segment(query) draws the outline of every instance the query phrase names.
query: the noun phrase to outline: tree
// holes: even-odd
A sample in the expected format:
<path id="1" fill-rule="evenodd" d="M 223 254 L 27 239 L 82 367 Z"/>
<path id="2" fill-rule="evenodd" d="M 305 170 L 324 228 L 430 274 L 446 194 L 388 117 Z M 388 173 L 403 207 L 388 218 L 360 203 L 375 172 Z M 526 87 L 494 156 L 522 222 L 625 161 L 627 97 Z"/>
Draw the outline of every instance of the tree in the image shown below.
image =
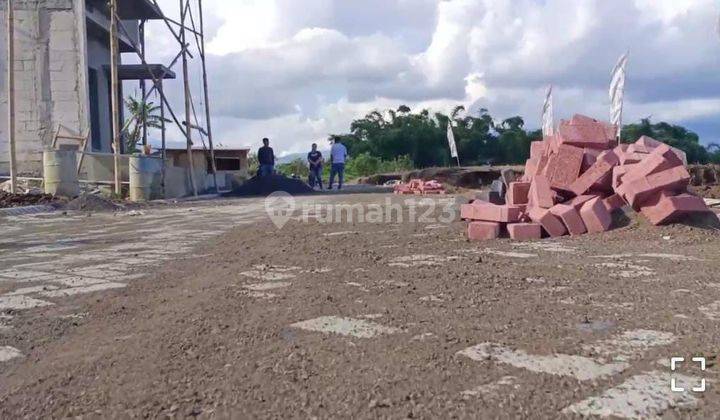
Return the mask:
<path id="1" fill-rule="evenodd" d="M 125 140 L 125 144 L 127 153 L 138 153 L 137 146 L 142 136 L 143 128 L 148 129 L 152 128 L 161 129 L 163 120 L 157 113 L 161 107 L 155 105 L 151 102 L 146 102 L 130 96 L 125 99 L 126 106 L 130 115 L 126 120 L 122 130 L 122 134 Z M 165 118 L 166 123 L 171 121 Z"/>
<path id="2" fill-rule="evenodd" d="M 406 156 L 415 168 L 452 165 L 447 139 L 447 126 L 451 123 L 462 165 L 498 164 L 523 164 L 529 156 L 531 142 L 542 139 L 542 130 L 526 131 L 523 117 L 515 116 L 496 122 L 485 108 L 469 114 L 463 106 L 457 106 L 448 114 L 438 112 L 432 113 L 426 109 L 414 112 L 407 105 L 401 105 L 395 110 L 375 110 L 352 122 L 349 133 L 332 135 L 330 139 L 341 139 L 352 157 L 364 155 L 356 165 L 368 167 L 365 163 L 375 162 L 370 157 L 378 159 L 380 169 L 385 162 L 391 162 L 401 156 Z M 654 124 L 647 117 L 638 123 L 625 126 L 623 133 L 624 142 L 633 142 L 643 135 L 649 136 L 685 151 L 690 162 L 720 162 L 720 147 L 712 147 L 708 150 L 700 144 L 698 135 L 683 127 L 662 122 Z M 368 170 L 360 169 L 362 173 Z"/>
<path id="3" fill-rule="evenodd" d="M 302 159 L 298 158 L 288 163 L 279 165 L 277 169 L 278 172 L 287 176 L 296 176 L 305 179 L 308 177 L 309 171 L 308 167 L 308 163 Z"/>

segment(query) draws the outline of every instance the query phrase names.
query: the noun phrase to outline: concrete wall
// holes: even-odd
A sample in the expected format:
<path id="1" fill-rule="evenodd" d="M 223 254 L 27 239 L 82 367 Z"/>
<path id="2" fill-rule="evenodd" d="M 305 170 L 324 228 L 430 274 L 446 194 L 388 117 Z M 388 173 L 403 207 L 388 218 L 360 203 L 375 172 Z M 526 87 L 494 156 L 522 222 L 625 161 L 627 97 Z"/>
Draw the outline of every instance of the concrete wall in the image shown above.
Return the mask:
<path id="1" fill-rule="evenodd" d="M 16 85 L 16 142 L 19 174 L 38 175 L 42 169 L 42 149 L 50 143 L 57 124 L 62 124 L 74 133 L 84 133 L 88 128 L 87 72 L 85 34 L 84 0 L 15 0 L 15 61 L 14 66 Z M 6 84 L 7 58 L 0 61 L 0 70 L 3 75 L 0 97 L 0 173 L 7 173 L 9 169 L 7 123 L 7 88 Z M 2 2 L 0 13 L 0 56 L 7 57 L 6 45 L 7 19 L 5 9 L 8 3 Z"/>

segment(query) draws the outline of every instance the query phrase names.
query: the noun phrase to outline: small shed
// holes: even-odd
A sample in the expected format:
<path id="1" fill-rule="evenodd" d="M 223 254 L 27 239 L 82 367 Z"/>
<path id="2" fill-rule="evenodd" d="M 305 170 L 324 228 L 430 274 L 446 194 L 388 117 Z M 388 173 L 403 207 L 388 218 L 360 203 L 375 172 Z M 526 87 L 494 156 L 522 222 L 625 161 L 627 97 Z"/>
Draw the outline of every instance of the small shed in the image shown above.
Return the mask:
<path id="1" fill-rule="evenodd" d="M 214 149 L 218 186 L 220 190 L 230 190 L 234 184 L 242 181 L 248 178 L 248 159 L 249 149 L 220 146 Z M 196 183 L 199 192 L 206 192 L 212 190 L 213 186 L 212 166 L 209 152 L 199 146 L 193 146 L 192 151 L 193 164 Z M 187 171 L 189 159 L 186 147 L 168 146 L 166 150 L 167 163 L 169 167 L 183 168 Z"/>

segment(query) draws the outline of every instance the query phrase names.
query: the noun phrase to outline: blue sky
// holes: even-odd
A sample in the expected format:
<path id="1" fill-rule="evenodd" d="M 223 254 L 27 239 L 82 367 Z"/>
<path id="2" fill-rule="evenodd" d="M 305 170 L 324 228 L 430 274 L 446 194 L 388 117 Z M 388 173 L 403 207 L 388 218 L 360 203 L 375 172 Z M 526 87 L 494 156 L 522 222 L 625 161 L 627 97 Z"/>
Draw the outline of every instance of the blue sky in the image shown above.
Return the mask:
<path id="1" fill-rule="evenodd" d="M 718 4 L 711 0 L 248 0 L 205 0 L 211 95 L 216 141 L 226 145 L 258 147 L 261 137 L 269 136 L 280 153 L 305 151 L 312 142 L 326 138 L 328 134 L 348 131 L 350 122 L 372 110 L 408 104 L 411 108 L 446 111 L 461 103 L 470 109 L 487 108 L 498 119 L 521 114 L 529 127 L 538 127 L 544 91 L 549 83 L 555 86 L 555 108 L 558 119 L 581 113 L 606 120 L 609 112 L 608 86 L 612 67 L 624 51 L 631 50 L 626 108 L 626 123 L 646 117 L 684 125 L 698 132 L 704 142 L 720 141 L 720 39 L 717 28 Z M 149 43 L 153 61 L 168 62 L 177 51 L 164 27 L 156 23 L 149 28 Z M 160 1 L 169 16 L 177 15 L 176 0 Z M 193 91 L 200 94 L 200 78 L 192 76 Z M 174 93 L 173 100 L 180 106 L 180 97 Z"/>

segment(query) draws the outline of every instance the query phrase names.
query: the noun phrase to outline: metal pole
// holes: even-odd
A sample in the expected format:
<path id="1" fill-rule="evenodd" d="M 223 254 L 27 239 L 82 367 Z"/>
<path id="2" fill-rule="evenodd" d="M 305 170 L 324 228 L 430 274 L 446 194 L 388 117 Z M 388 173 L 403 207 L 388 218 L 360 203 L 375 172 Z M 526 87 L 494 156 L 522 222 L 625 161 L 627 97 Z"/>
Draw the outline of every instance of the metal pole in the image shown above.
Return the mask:
<path id="1" fill-rule="evenodd" d="M 8 0 L 7 21 L 8 34 L 7 35 L 7 49 L 8 55 L 7 66 L 8 77 L 7 81 L 8 91 L 8 133 L 10 161 L 10 181 L 11 193 L 15 194 L 17 191 L 17 175 L 16 158 L 15 135 L 15 118 L 14 59 L 14 19 L 13 0 Z"/>
<path id="2" fill-rule="evenodd" d="M 163 191 L 163 198 L 166 198 L 165 181 L 166 183 L 166 137 L 165 114 L 165 108 L 164 103 L 161 99 L 160 107 L 161 123 L 161 154 L 162 158 L 161 175 L 161 184 Z M 163 81 L 164 80 L 160 79 L 158 90 L 162 93 L 163 91 Z"/>
<path id="3" fill-rule="evenodd" d="M 145 41 L 145 27 L 146 21 L 142 20 L 139 25 L 139 30 L 140 46 L 143 56 L 146 52 Z M 143 98 L 141 103 L 144 111 L 146 108 L 146 82 L 144 78 L 140 78 L 140 85 L 142 97 Z M 148 138 L 147 135 L 147 115 L 143 115 L 142 140 L 142 145 L 146 147 Z"/>
<path id="4" fill-rule="evenodd" d="M 119 56 L 118 52 L 117 27 L 117 0 L 110 0 L 110 48 L 111 96 L 111 110 L 113 142 L 114 168 L 114 178 L 115 194 L 119 197 L 121 194 L 120 154 L 120 144 L 119 117 L 118 78 L 117 63 Z"/>
<path id="5" fill-rule="evenodd" d="M 182 60 L 183 64 L 184 92 L 186 121 L 187 125 L 185 130 L 187 143 L 187 152 L 189 177 L 194 197 L 198 195 L 195 181 L 194 170 L 194 166 L 192 154 L 192 129 L 190 128 L 191 116 L 190 93 L 189 77 L 188 72 L 187 47 L 185 32 L 185 16 L 186 7 L 184 7 L 184 0 L 179 0 L 181 21 L 180 37 L 183 50 Z"/>
<path id="6" fill-rule="evenodd" d="M 153 74 L 152 68 L 148 64 L 144 56 L 140 51 L 139 46 L 130 38 L 128 38 L 135 52 L 140 59 L 143 66 L 150 76 L 154 84 L 158 84 L 162 77 L 163 76 L 157 77 Z M 185 129 L 173 111 L 171 105 L 162 91 L 158 91 L 170 114 L 183 136 L 186 135 Z M 122 23 L 122 21 L 118 21 L 118 28 L 129 37 L 129 33 Z M 182 52 L 178 55 L 181 56 Z"/>
<path id="7" fill-rule="evenodd" d="M 199 53 L 201 60 L 202 66 L 203 84 L 206 115 L 206 126 L 211 158 L 211 167 L 213 175 L 213 180 L 216 194 L 219 190 L 217 180 L 217 172 L 211 126 L 211 117 L 209 96 L 206 66 L 205 45 L 203 11 L 202 0 L 198 0 L 200 32 L 201 42 L 201 50 Z"/>

